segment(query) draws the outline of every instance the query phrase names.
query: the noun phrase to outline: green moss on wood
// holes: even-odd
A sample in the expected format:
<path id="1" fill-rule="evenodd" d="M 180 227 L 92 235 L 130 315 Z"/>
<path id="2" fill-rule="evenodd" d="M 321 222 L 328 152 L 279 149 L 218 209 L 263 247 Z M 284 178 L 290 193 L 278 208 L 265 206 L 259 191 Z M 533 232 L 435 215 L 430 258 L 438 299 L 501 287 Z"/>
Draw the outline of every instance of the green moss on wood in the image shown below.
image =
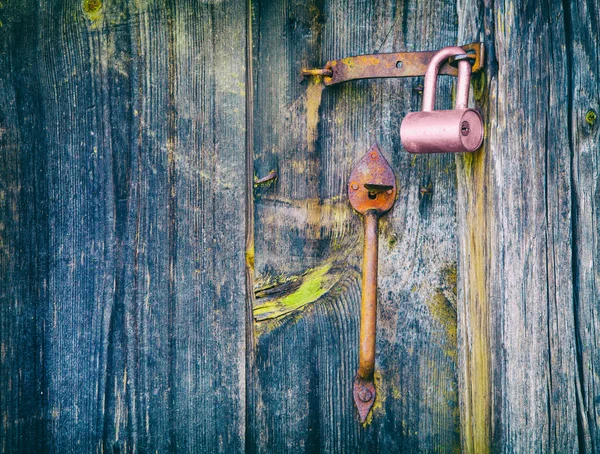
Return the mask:
<path id="1" fill-rule="evenodd" d="M 316 78 L 312 78 L 306 92 L 306 116 L 307 120 L 306 139 L 308 151 L 311 152 L 315 152 L 315 144 L 317 137 L 319 118 L 319 112 L 324 86 L 320 77 Z"/>
<path id="2" fill-rule="evenodd" d="M 277 318 L 281 317 L 297 310 L 319 299 L 330 289 L 333 284 L 331 277 L 327 275 L 331 267 L 330 263 L 310 270 L 300 277 L 293 280 L 300 280 L 300 285 L 291 292 L 279 298 L 276 298 L 262 304 L 256 306 L 253 311 L 255 320 L 259 321 Z"/>

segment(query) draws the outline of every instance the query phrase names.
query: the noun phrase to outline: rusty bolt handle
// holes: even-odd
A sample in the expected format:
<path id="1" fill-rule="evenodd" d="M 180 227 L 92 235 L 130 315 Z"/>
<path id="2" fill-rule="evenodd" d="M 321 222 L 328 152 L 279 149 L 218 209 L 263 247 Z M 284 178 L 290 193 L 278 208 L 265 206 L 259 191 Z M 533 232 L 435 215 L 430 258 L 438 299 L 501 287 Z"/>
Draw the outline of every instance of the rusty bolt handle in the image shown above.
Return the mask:
<path id="1" fill-rule="evenodd" d="M 362 282 L 361 313 L 359 351 L 359 362 L 358 377 L 364 380 L 372 380 L 375 363 L 376 333 L 377 309 L 377 285 L 378 263 L 378 225 L 379 217 L 376 211 L 372 210 L 367 212 L 364 216 L 364 240 Z"/>
<path id="2" fill-rule="evenodd" d="M 360 421 L 364 423 L 375 401 L 376 391 L 374 384 L 374 375 L 376 344 L 377 296 L 378 250 L 378 231 L 379 213 L 375 210 L 369 210 L 364 215 L 364 238 L 362 284 L 360 329 L 359 352 L 359 366 L 353 388 L 353 397 L 358 410 Z"/>
<path id="3" fill-rule="evenodd" d="M 360 329 L 359 350 L 359 368 L 354 382 L 353 397 L 359 413 L 360 421 L 364 423 L 375 401 L 376 393 L 374 382 L 374 375 L 376 344 L 377 299 L 378 249 L 378 225 L 379 217 L 391 209 L 395 201 L 396 193 L 396 186 L 395 177 L 391 168 L 383 156 L 377 144 L 374 144 L 368 152 L 358 163 L 351 174 L 348 189 L 350 203 L 356 211 L 364 216 L 364 240 Z"/>

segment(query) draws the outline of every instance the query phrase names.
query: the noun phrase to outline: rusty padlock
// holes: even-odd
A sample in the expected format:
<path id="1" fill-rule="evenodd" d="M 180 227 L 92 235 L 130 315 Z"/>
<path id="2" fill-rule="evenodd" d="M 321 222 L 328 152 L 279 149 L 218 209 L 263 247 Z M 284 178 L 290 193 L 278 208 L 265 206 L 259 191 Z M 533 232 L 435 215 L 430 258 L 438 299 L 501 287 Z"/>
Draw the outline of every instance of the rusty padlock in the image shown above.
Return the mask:
<path id="1" fill-rule="evenodd" d="M 422 105 L 422 111 L 408 113 L 402 121 L 400 133 L 402 143 L 405 149 L 412 153 L 473 152 L 479 148 L 483 140 L 483 121 L 481 116 L 476 110 L 467 108 L 470 83 L 471 68 L 466 51 L 457 45 L 444 48 L 437 52 L 428 65 L 425 76 Z M 434 111 L 435 93 L 438 72 L 441 65 L 447 58 L 461 56 L 458 62 L 458 77 L 455 109 Z"/>

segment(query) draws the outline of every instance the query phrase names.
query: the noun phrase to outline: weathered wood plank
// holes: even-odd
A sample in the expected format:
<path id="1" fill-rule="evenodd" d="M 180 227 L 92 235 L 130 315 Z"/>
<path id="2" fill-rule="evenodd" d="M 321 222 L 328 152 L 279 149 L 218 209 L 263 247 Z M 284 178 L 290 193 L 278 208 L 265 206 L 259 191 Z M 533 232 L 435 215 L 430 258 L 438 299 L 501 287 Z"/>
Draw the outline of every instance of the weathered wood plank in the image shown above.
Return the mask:
<path id="1" fill-rule="evenodd" d="M 108 112 L 103 102 L 105 76 L 101 67 L 102 46 L 98 33 L 92 32 L 86 14 L 92 13 L 79 2 L 58 2 L 37 6 L 32 32 L 43 36 L 35 50 L 35 64 L 40 87 L 39 99 L 42 142 L 41 158 L 44 168 L 43 176 L 46 192 L 36 203 L 47 207 L 47 217 L 39 229 L 46 232 L 48 240 L 45 248 L 34 252 L 29 260 L 45 257 L 47 269 L 35 285 L 46 290 L 39 302 L 43 331 L 38 352 L 42 357 L 43 406 L 37 411 L 44 422 L 40 435 L 45 450 L 51 452 L 97 451 L 101 445 L 104 414 L 103 394 L 107 383 L 107 341 L 110 317 L 115 296 L 116 234 L 114 223 L 115 202 L 111 163 L 112 153 L 106 120 Z"/>
<path id="2" fill-rule="evenodd" d="M 254 149 L 257 178 L 277 170 L 277 182 L 256 188 L 255 241 L 256 290 L 255 315 L 257 335 L 249 408 L 249 445 L 251 452 L 316 452 L 409 452 L 413 451 L 446 452 L 460 448 L 456 370 L 456 248 L 454 211 L 456 194 L 454 158 L 450 156 L 410 156 L 400 148 L 399 126 L 403 114 L 420 107 L 420 97 L 412 90 L 421 80 L 360 81 L 323 89 L 317 84 L 297 84 L 297 75 L 302 66 L 317 67 L 330 59 L 377 51 L 436 49 L 456 42 L 456 14 L 453 2 L 328 1 L 322 2 L 258 2 L 254 5 L 255 105 Z M 400 192 L 395 208 L 381 223 L 377 378 L 380 394 L 372 419 L 364 427 L 359 424 L 350 392 L 358 360 L 358 334 L 362 237 L 361 218 L 353 212 L 346 198 L 347 179 L 353 167 L 376 139 L 397 174 Z M 439 106 L 450 107 L 451 78 L 440 80 Z"/>
<path id="3" fill-rule="evenodd" d="M 20 5 L 5 5 L 1 18 L 4 23 L 0 31 L 0 67 L 3 75 L 0 79 L 0 347 L 0 452 L 41 452 L 44 448 L 43 440 L 38 436 L 43 426 L 40 409 L 44 403 L 41 347 L 43 328 L 39 300 L 45 297 L 46 289 L 39 285 L 40 277 L 47 274 L 47 258 L 42 254 L 37 254 L 38 250 L 47 250 L 48 235 L 43 226 L 47 225 L 47 205 L 35 202 L 46 198 L 47 188 L 44 173 L 41 107 L 38 102 L 40 94 L 38 73 L 31 69 L 32 62 L 36 61 L 36 50 L 32 44 L 38 42 L 34 21 L 32 2 L 23 1 Z"/>
<path id="4" fill-rule="evenodd" d="M 1 64 L 4 70 L 1 104 L 3 136 L 2 192 L 8 204 L 2 207 L 2 326 L 2 449 L 10 451 L 92 452 L 97 451 L 143 451 L 238 452 L 244 449 L 245 423 L 245 209 L 245 6 L 233 1 L 202 5 L 192 1 L 105 2 L 87 0 L 11 6 L 2 10 Z M 27 341 L 27 355 L 18 351 Z"/>
<path id="5" fill-rule="evenodd" d="M 490 224 L 494 218 L 488 215 L 491 198 L 491 165 L 489 139 L 492 119 L 496 112 L 487 108 L 486 87 L 498 67 L 493 55 L 494 47 L 489 43 L 494 39 L 490 22 L 496 18 L 487 16 L 494 11 L 485 8 L 482 2 L 458 2 L 459 39 L 484 40 L 487 49 L 484 74 L 473 75 L 471 87 L 473 96 L 483 114 L 485 133 L 483 151 L 456 157 L 458 186 L 457 227 L 459 244 L 458 281 L 458 372 L 461 430 L 461 450 L 470 453 L 486 453 L 491 451 L 492 439 L 492 408 L 493 400 L 491 380 L 491 304 L 489 263 L 491 252 L 492 232 Z"/>
<path id="6" fill-rule="evenodd" d="M 584 368 L 577 350 L 591 351 L 596 342 L 593 335 L 583 335 L 581 314 L 594 313 L 593 285 L 582 284 L 580 267 L 594 267 L 595 251 L 583 263 L 579 251 L 592 250 L 585 233 L 594 215 L 587 215 L 588 222 L 579 225 L 580 208 L 591 196 L 577 187 L 582 170 L 575 164 L 586 155 L 585 137 L 591 131 L 581 122 L 590 104 L 578 96 L 583 87 L 572 82 L 583 79 L 597 90 L 589 75 L 576 77 L 588 61 L 598 62 L 585 52 L 575 52 L 585 40 L 574 33 L 595 33 L 589 43 L 597 47 L 597 31 L 593 26 L 598 9 L 574 16 L 571 12 L 577 2 L 522 2 L 507 4 L 461 1 L 459 5 L 460 36 L 467 39 L 486 38 L 488 54 L 485 78 L 479 81 L 476 96 L 484 111 L 487 126 L 485 146 L 479 153 L 458 158 L 461 258 L 459 270 L 459 329 L 461 357 L 461 419 L 465 452 L 591 452 L 590 431 L 595 424 L 582 384 Z M 591 176 L 595 169 L 589 165 L 584 172 Z"/>
<path id="7" fill-rule="evenodd" d="M 600 44 L 600 3 L 596 1 L 579 2 L 571 1 L 565 11 L 565 25 L 567 40 L 566 52 L 569 65 L 569 135 L 572 154 L 571 173 L 574 194 L 572 199 L 573 245 L 572 257 L 574 269 L 574 302 L 575 320 L 574 325 L 577 350 L 578 370 L 573 373 L 576 388 L 579 444 L 581 452 L 598 452 L 600 445 L 600 340 L 599 334 L 600 314 L 598 302 L 600 298 L 600 246 L 598 236 L 600 209 L 600 164 L 598 157 L 600 150 L 600 123 L 597 116 L 600 111 L 600 79 L 599 74 Z"/>

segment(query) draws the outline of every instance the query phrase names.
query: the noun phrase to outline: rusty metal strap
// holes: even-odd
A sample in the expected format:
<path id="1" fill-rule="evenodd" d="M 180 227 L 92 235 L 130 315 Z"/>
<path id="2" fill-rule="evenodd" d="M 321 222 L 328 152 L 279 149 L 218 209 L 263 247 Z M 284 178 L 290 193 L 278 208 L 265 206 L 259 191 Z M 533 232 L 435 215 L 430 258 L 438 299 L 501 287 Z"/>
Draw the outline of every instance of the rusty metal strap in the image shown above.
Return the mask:
<path id="1" fill-rule="evenodd" d="M 314 76 L 322 77 L 324 85 L 328 86 L 352 80 L 372 78 L 388 78 L 421 76 L 425 74 L 428 64 L 437 51 L 423 51 L 419 52 L 384 53 L 368 55 L 360 55 L 327 62 L 323 69 L 302 69 L 303 77 Z M 484 48 L 483 43 L 477 42 L 461 46 L 469 56 L 473 55 L 472 66 L 472 72 L 476 73 L 483 68 L 484 56 Z M 449 61 L 440 66 L 439 74 L 457 76 L 458 70 Z"/>

